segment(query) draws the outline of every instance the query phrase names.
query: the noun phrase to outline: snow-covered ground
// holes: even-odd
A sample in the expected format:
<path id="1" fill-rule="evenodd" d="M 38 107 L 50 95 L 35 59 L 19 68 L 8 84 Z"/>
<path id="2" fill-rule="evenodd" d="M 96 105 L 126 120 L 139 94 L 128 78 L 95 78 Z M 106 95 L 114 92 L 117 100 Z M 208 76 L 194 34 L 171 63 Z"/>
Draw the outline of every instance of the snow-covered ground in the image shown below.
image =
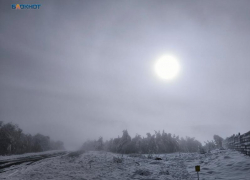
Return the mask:
<path id="1" fill-rule="evenodd" d="M 194 154 L 190 157 L 185 158 L 186 163 L 188 172 L 195 177 L 195 175 L 197 176 L 194 171 L 194 164 L 197 164 L 201 166 L 200 177 L 201 180 L 213 180 L 217 179 L 234 180 L 250 180 L 250 157 L 235 151 L 228 150 L 224 151 L 215 150 L 208 154 L 204 155 L 200 155 Z"/>
<path id="2" fill-rule="evenodd" d="M 0 179 L 17 180 L 35 180 L 46 179 L 67 180 L 71 179 L 80 180 L 127 180 L 131 179 L 150 180 L 182 180 L 190 180 L 197 179 L 197 175 L 194 169 L 196 165 L 201 165 L 200 180 L 220 179 L 231 180 L 250 180 L 250 157 L 231 150 L 221 151 L 217 150 L 205 155 L 194 153 L 178 153 L 162 155 L 153 155 L 162 158 L 162 160 L 149 159 L 144 156 L 123 155 L 123 156 L 114 153 L 98 152 L 93 151 L 85 153 L 77 157 L 66 155 L 45 159 L 33 163 L 29 165 L 21 164 L 18 168 L 0 174 Z M 124 159 L 121 163 L 115 163 L 116 157 Z"/>

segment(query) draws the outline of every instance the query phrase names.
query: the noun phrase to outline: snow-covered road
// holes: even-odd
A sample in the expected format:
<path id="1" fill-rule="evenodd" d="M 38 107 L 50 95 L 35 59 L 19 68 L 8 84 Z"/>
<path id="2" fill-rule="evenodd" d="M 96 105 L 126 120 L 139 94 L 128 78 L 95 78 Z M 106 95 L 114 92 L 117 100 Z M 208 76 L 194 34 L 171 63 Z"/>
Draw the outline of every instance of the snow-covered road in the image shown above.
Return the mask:
<path id="1" fill-rule="evenodd" d="M 36 153 L 29 153 L 21 155 L 5 156 L 0 156 L 0 173 L 2 173 L 13 170 L 14 169 L 19 169 L 19 165 L 30 165 L 35 162 L 46 158 L 50 158 L 67 154 L 67 152 L 65 151 L 46 151 L 48 152 Z"/>

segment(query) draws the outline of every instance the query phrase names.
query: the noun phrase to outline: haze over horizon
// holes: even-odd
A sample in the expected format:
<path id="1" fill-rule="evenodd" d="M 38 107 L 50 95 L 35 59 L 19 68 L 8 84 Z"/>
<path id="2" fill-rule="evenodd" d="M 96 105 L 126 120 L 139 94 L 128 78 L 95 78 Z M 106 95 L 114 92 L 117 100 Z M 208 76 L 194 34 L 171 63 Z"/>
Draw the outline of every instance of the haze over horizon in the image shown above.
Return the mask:
<path id="1" fill-rule="evenodd" d="M 245 0 L 239 1 L 228 0 L 214 1 L 111 1 L 35 1 L 41 5 L 40 10 L 12 10 L 11 5 L 17 1 L 0 1 L 0 121 L 17 123 L 27 133 L 35 134 L 40 133 L 50 136 L 53 140 L 62 140 L 66 148 L 71 149 L 79 148 L 84 141 L 102 136 L 105 140 L 122 134 L 122 130 L 127 129 L 131 136 L 138 134 L 146 136 L 146 132 L 163 131 L 183 137 L 187 136 L 194 137 L 201 142 L 212 139 L 215 133 L 224 138 L 239 132 L 244 133 L 250 130 L 250 80 L 250 50 L 250 1 Z M 154 65 L 158 58 L 166 54 L 172 54 L 178 59 L 181 69 L 177 77 L 171 81 L 165 81 L 157 77 L 154 71 Z M 17 3 L 34 3 L 34 1 L 21 1 Z"/>

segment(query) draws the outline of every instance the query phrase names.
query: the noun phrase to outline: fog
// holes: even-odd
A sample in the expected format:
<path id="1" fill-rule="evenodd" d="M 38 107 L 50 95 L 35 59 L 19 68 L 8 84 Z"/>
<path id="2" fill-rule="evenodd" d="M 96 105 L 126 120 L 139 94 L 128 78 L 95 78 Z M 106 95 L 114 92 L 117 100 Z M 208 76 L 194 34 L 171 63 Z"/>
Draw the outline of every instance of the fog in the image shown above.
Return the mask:
<path id="1" fill-rule="evenodd" d="M 40 133 L 47 135 L 54 139 L 63 141 L 67 149 L 78 149 L 84 141 L 102 136 L 105 140 L 122 134 L 122 130 L 127 129 L 131 136 L 138 134 L 145 136 L 147 132 L 153 133 L 159 130 L 185 137 L 186 136 L 194 137 L 201 142 L 212 139 L 215 133 L 225 138 L 239 132 L 243 133 L 250 130 L 250 105 L 250 85 L 249 81 L 250 73 L 250 35 L 250 2 L 229 0 L 213 1 L 109 1 L 35 1 L 41 4 L 40 10 L 12 10 L 11 5 L 17 1 L 0 1 L 0 121 L 11 122 L 19 125 L 25 133 L 35 134 Z M 178 58 L 181 68 L 180 74 L 173 81 L 165 81 L 157 77 L 154 71 L 154 63 L 162 54 L 174 54 Z M 32 1 L 22 1 L 21 3 L 35 3 Z"/>

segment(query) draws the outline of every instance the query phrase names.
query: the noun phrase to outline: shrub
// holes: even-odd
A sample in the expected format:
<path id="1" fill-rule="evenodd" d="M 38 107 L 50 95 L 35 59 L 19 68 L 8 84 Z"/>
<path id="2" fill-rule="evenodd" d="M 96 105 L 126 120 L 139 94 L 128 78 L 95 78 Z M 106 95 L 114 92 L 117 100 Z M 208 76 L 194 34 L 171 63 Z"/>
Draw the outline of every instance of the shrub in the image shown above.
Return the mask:
<path id="1" fill-rule="evenodd" d="M 68 155 L 68 157 L 75 158 L 79 157 L 80 156 L 84 153 L 86 152 L 83 150 L 77 150 L 79 151 L 70 152 Z"/>

